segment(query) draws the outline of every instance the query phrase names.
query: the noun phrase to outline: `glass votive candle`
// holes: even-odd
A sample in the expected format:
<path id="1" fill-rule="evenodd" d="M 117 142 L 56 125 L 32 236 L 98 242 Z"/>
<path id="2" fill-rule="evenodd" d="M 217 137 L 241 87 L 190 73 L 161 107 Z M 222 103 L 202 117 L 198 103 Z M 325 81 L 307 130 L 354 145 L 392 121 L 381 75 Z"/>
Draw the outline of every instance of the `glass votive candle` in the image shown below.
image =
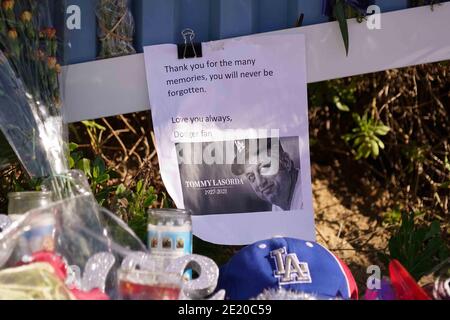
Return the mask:
<path id="1" fill-rule="evenodd" d="M 181 292 L 183 283 L 181 275 L 173 273 L 169 273 L 161 271 L 136 270 L 127 270 L 121 269 L 118 271 L 119 291 L 119 298 L 122 300 L 178 300 Z"/>
<path id="2" fill-rule="evenodd" d="M 24 214 L 31 210 L 36 209 L 42 208 L 50 205 L 53 201 L 53 194 L 50 192 L 42 192 L 34 191 L 32 192 L 14 192 L 8 194 L 8 214 L 12 220 L 15 220 Z"/>
<path id="3" fill-rule="evenodd" d="M 55 250 L 56 228 L 56 223 L 54 215 L 51 213 L 42 213 L 39 215 L 34 216 L 28 220 L 29 224 L 27 225 L 25 230 L 22 236 L 22 243 L 26 244 L 28 252 L 33 253 L 41 251 L 53 252 Z"/>

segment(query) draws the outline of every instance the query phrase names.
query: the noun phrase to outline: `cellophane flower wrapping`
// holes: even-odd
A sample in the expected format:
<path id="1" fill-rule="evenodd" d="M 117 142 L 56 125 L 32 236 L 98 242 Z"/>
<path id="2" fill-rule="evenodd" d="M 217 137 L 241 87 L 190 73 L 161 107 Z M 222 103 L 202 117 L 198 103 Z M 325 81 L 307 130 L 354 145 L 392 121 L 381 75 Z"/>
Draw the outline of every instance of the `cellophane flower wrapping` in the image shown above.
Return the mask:
<path id="1" fill-rule="evenodd" d="M 67 172 L 68 168 L 64 140 L 65 132 L 61 113 L 62 101 L 60 96 L 59 75 L 62 70 L 57 58 L 58 52 L 58 41 L 53 23 L 50 2 L 45 0 L 1 0 L 0 13 L 0 130 L 28 173 L 32 177 L 44 177 Z"/>
<path id="2" fill-rule="evenodd" d="M 97 11 L 98 33 L 100 49 L 99 54 L 99 58 L 108 58 L 132 54 L 136 53 L 136 52 L 133 46 L 133 37 L 135 29 L 134 19 L 130 9 L 130 0 L 100 0 L 98 2 Z"/>
<path id="3" fill-rule="evenodd" d="M 55 203 L 48 207 L 32 210 L 8 227 L 0 236 L 0 295 L 0 299 L 7 297 L 33 297 L 42 298 L 45 293 L 49 299 L 58 298 L 69 299 L 82 295 L 88 299 L 106 298 L 113 299 L 118 298 L 118 287 L 117 272 L 125 258 L 136 252 L 146 251 L 145 246 L 123 221 L 107 210 L 99 207 L 89 188 L 89 184 L 81 172 L 74 171 L 66 175 L 66 184 L 71 184 L 71 197 Z M 1 277 L 8 274 L 25 275 L 33 279 L 28 286 L 21 286 L 20 278 L 15 284 L 10 276 Z M 49 273 L 41 270 L 40 265 L 43 261 L 49 263 L 54 269 L 55 278 L 49 277 Z M 23 270 L 23 265 L 29 265 L 31 269 Z M 61 289 L 61 280 L 65 289 Z M 35 265 L 36 269 L 31 268 Z"/>

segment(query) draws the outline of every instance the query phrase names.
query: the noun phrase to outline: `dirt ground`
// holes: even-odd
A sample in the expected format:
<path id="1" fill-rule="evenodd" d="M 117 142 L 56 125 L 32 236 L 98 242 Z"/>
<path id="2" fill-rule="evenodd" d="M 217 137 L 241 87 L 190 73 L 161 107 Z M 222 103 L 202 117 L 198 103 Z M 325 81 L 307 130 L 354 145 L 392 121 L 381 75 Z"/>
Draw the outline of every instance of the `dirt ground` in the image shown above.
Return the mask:
<path id="1" fill-rule="evenodd" d="M 381 213 L 376 211 L 379 205 L 372 206 L 373 202 L 382 201 L 383 195 L 374 198 L 369 195 L 366 197 L 360 193 L 351 193 L 346 186 L 346 181 L 337 176 L 332 167 L 313 165 L 312 170 L 314 208 L 316 217 L 316 223 L 317 241 L 327 247 L 345 262 L 349 267 L 354 275 L 361 291 L 366 287 L 367 276 L 367 268 L 372 265 L 379 265 L 383 271 L 383 266 L 377 257 L 378 253 L 385 250 L 389 237 L 389 230 L 382 224 Z"/>

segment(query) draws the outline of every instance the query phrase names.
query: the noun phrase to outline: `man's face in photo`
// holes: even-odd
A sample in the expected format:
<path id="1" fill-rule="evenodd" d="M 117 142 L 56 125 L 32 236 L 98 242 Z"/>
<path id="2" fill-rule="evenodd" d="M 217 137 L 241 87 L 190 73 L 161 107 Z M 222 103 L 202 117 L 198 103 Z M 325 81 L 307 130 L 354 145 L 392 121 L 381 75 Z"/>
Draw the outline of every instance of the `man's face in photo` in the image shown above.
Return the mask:
<path id="1" fill-rule="evenodd" d="M 250 157 L 249 162 L 250 164 L 245 165 L 244 171 L 244 175 L 259 198 L 279 206 L 287 201 L 290 195 L 291 181 L 290 167 L 289 169 L 286 164 L 291 162 L 287 154 L 283 152 L 282 154 L 263 157 L 259 157 L 256 155 Z M 275 161 L 279 161 L 279 169 L 275 173 L 272 167 Z M 287 157 L 289 161 L 282 161 Z"/>

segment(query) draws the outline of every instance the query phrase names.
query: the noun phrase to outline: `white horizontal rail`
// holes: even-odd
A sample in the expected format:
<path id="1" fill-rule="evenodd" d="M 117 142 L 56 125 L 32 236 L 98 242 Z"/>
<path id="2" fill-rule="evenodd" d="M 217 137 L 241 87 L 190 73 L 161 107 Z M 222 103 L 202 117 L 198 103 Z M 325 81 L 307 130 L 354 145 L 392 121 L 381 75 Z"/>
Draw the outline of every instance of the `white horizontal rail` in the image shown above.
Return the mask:
<path id="1" fill-rule="evenodd" d="M 381 14 L 381 30 L 369 30 L 365 23 L 357 23 L 354 19 L 349 21 L 350 43 L 350 54 L 346 56 L 338 25 L 333 22 L 272 32 L 280 35 L 296 33 L 306 34 L 307 44 L 307 62 L 309 83 L 378 71 L 446 60 L 450 59 L 450 3 L 445 3 L 430 10 L 429 6 L 409 9 Z M 142 111 L 150 109 L 147 88 L 143 54 L 122 57 L 67 66 L 64 70 L 64 116 L 67 123 Z"/>

